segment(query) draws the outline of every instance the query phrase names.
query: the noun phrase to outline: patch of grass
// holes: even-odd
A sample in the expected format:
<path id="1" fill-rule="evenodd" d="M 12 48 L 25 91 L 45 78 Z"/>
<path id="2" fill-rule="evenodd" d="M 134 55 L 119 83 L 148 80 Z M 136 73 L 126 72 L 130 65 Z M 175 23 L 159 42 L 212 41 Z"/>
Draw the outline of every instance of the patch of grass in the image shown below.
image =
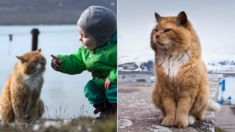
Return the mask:
<path id="1" fill-rule="evenodd" d="M 14 123 L 4 127 L 0 125 L 0 132 L 37 132 L 35 131 L 42 132 L 116 132 L 117 130 L 117 118 L 108 119 L 104 120 L 97 120 L 93 117 L 89 117 L 89 116 L 85 114 L 84 106 L 81 106 L 79 116 L 68 119 L 64 119 L 62 118 L 66 113 L 66 109 L 62 111 L 61 107 L 57 110 L 56 108 L 56 116 L 53 120 L 50 116 L 48 107 L 46 107 L 46 110 L 44 114 L 48 116 L 43 118 L 42 118 L 38 121 L 29 124 L 25 123 L 21 123 L 19 126 Z"/>
<path id="2" fill-rule="evenodd" d="M 117 118 L 112 118 L 114 119 L 105 120 L 104 122 L 100 122 L 96 124 L 92 127 L 92 131 L 95 132 L 117 132 Z"/>
<path id="3" fill-rule="evenodd" d="M 215 126 L 215 132 L 224 132 L 219 126 Z"/>
<path id="4" fill-rule="evenodd" d="M 43 118 L 36 122 L 32 124 L 26 124 L 26 123 L 19 125 L 17 125 L 13 123 L 10 126 L 6 127 L 0 127 L 0 132 L 32 132 L 36 131 L 41 132 L 117 132 L 117 118 L 108 119 L 104 120 L 97 120 L 91 117 L 77 117 L 79 118 L 74 118 L 65 123 L 65 120 L 61 119 L 47 119 Z"/>

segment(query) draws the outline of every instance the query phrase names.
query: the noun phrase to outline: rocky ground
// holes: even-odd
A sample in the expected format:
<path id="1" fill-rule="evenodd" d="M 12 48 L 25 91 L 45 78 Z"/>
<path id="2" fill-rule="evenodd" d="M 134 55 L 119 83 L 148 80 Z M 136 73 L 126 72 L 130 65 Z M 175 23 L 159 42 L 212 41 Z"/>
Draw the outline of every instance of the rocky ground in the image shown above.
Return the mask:
<path id="1" fill-rule="evenodd" d="M 170 127 L 164 127 L 160 125 L 159 116 L 160 118 L 160 110 L 156 109 L 152 103 L 151 100 L 150 94 L 152 87 L 153 84 L 149 83 L 141 82 L 119 82 L 118 85 L 118 131 L 120 132 L 131 131 L 139 132 L 137 131 L 143 131 L 166 132 L 187 132 L 208 131 L 214 131 L 215 115 L 216 114 L 212 111 L 206 111 L 206 115 L 204 120 L 200 121 L 196 121 L 193 126 L 190 126 L 183 129 L 182 128 Z M 209 76 L 210 83 L 211 99 L 215 100 L 217 98 L 218 94 L 218 77 L 216 76 Z"/>

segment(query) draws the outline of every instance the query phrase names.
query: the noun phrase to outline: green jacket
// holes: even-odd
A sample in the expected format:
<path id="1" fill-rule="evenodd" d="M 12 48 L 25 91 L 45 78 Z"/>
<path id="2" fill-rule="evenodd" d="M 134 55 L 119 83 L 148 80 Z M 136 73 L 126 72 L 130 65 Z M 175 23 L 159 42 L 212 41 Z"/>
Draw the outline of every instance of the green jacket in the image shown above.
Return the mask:
<path id="1" fill-rule="evenodd" d="M 83 45 L 79 47 L 79 49 L 72 54 L 70 55 L 56 55 L 62 62 L 61 66 L 55 71 L 60 71 L 60 72 L 73 75 L 74 74 L 79 74 L 83 72 L 85 70 L 87 70 L 92 73 L 93 80 L 92 78 L 92 80 L 99 88 L 104 89 L 105 78 L 108 77 L 111 82 L 115 84 L 117 84 L 117 34 L 116 34 L 110 39 L 109 44 L 99 48 L 96 48 L 92 51 L 85 49 Z"/>

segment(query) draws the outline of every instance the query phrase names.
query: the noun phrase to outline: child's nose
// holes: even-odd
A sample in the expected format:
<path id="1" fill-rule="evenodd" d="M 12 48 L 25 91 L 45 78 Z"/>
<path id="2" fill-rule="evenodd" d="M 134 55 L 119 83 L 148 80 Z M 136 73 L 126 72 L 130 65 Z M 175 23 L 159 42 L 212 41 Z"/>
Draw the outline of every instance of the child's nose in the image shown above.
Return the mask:
<path id="1" fill-rule="evenodd" d="M 79 41 L 82 41 L 82 38 L 80 36 Z"/>

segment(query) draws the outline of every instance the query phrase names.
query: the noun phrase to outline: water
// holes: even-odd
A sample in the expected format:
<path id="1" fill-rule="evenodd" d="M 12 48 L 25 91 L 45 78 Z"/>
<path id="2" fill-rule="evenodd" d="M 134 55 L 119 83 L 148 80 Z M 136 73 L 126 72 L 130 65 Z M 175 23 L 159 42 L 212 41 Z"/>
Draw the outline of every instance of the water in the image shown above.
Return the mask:
<path id="1" fill-rule="evenodd" d="M 233 101 L 234 99 L 235 101 L 235 78 L 225 78 L 225 89 L 224 96 L 223 94 L 224 99 L 228 99 L 229 96 L 231 96 Z M 221 98 L 221 95 L 219 95 L 219 98 Z"/>
<path id="2" fill-rule="evenodd" d="M 83 89 L 86 83 L 92 78 L 90 73 L 86 71 L 81 74 L 77 75 L 69 75 L 54 71 L 50 65 L 51 59 L 50 54 L 70 54 L 77 50 L 81 44 L 79 40 L 78 41 L 79 35 L 76 25 L 64 25 L 60 26 L 56 25 L 53 26 L 31 25 L 29 26 L 0 26 L 0 85 L 0 89 L 2 89 L 8 77 L 11 73 L 15 63 L 19 60 L 14 56 L 19 56 L 31 50 L 31 33 L 32 28 L 38 28 L 40 32 L 39 37 L 39 43 L 38 47 L 42 49 L 42 54 L 46 57 L 47 61 L 46 72 L 45 70 L 44 79 L 45 81 L 42 89 L 41 98 L 44 102 L 48 109 L 44 115 L 44 117 L 57 118 L 55 117 L 67 118 L 82 115 L 96 116 L 93 113 L 93 107 L 88 102 L 87 98 L 84 97 Z M 9 39 L 8 34 L 13 34 L 13 38 L 10 48 L 9 45 Z M 9 53 L 9 47 L 10 49 L 10 56 Z"/>

